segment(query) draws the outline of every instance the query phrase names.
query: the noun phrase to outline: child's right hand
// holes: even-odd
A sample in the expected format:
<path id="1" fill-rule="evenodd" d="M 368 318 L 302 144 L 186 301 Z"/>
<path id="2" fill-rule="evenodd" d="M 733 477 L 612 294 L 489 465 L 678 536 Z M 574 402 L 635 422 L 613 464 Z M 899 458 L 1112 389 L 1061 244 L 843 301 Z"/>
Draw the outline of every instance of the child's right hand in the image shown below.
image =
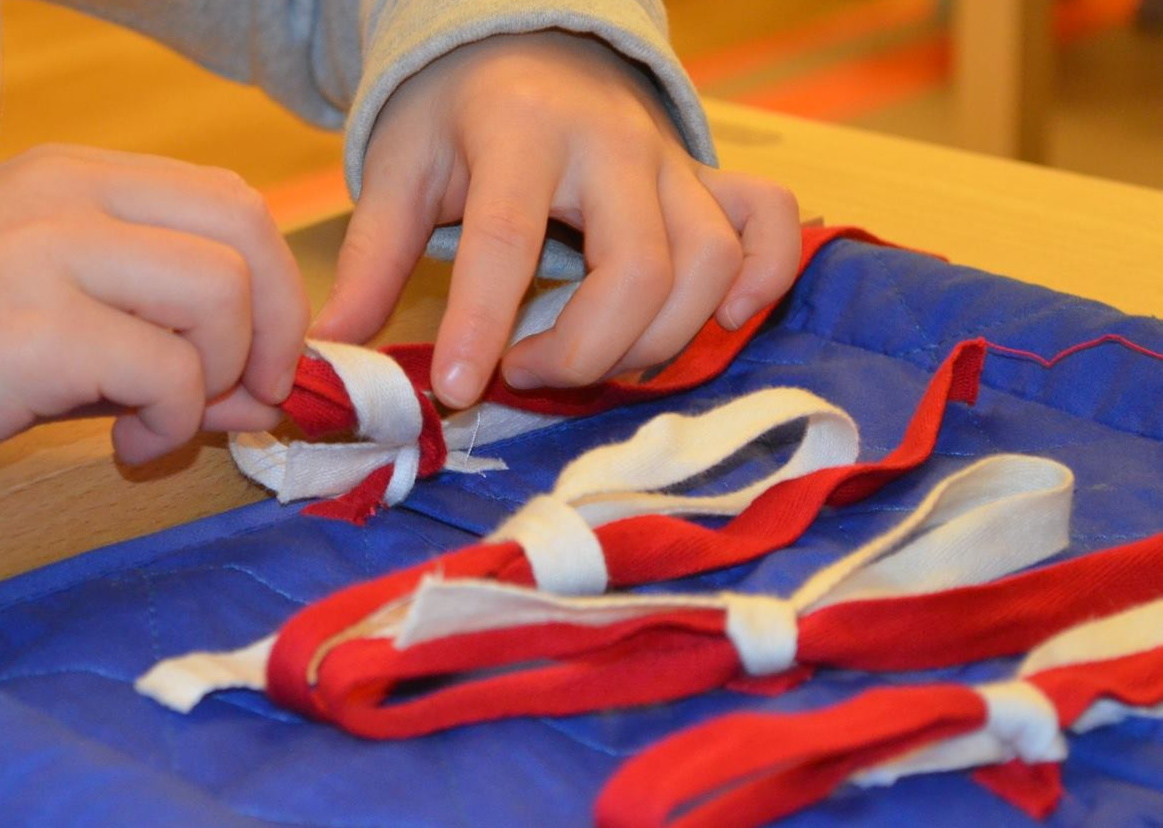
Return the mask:
<path id="1" fill-rule="evenodd" d="M 185 442 L 201 427 L 219 430 L 269 428 L 279 418 L 275 406 L 288 395 L 310 314 L 295 262 L 259 195 L 234 174 L 161 158 L 74 147 L 41 147 L 0 164 L 0 440 L 40 422 L 108 406 L 119 412 L 112 436 L 119 457 L 137 463 L 159 456 Z"/>

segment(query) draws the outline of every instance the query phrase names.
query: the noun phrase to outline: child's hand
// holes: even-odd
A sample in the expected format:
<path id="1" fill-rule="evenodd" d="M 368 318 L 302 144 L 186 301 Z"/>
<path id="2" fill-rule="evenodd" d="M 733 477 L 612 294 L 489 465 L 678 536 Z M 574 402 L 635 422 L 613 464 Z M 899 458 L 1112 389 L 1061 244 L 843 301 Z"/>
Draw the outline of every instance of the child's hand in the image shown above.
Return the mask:
<path id="1" fill-rule="evenodd" d="M 158 456 L 188 440 L 201 427 L 239 430 L 270 426 L 278 419 L 274 406 L 289 392 L 309 313 L 295 263 L 259 196 L 233 174 L 163 159 L 72 147 L 44 147 L 0 164 L 0 437 L 9 436 L 40 421 L 114 407 L 120 414 L 113 430 L 114 446 L 124 461 L 139 462 Z"/>
<path id="2" fill-rule="evenodd" d="M 733 329 L 785 292 L 794 278 L 800 247 L 797 205 L 789 192 L 768 182 L 709 168 L 691 160 L 645 77 L 605 45 L 564 33 L 494 37 L 449 53 L 403 84 L 381 113 L 365 159 L 362 190 L 341 255 L 336 290 L 312 332 L 321 337 L 356 340 L 369 338 L 385 321 L 435 225 L 465 219 L 448 306 L 436 344 L 432 381 L 439 399 L 457 408 L 474 402 L 501 357 L 520 301 L 529 286 L 550 216 L 584 231 L 588 275 L 553 329 L 515 345 L 501 363 L 505 379 L 516 388 L 586 384 L 613 374 L 657 364 L 676 354 L 711 316 Z"/>

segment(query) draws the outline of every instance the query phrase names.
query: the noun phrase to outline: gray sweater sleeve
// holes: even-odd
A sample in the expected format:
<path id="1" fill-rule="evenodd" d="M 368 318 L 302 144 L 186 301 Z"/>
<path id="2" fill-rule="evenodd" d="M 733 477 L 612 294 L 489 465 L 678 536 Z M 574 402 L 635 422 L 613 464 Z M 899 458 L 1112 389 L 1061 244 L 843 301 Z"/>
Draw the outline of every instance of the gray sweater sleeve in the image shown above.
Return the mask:
<path id="1" fill-rule="evenodd" d="M 692 155 L 707 164 L 716 161 L 708 127 L 695 91 L 668 42 L 663 0 L 54 0 L 135 29 L 161 41 L 224 77 L 259 86 L 277 101 L 318 125 L 337 129 L 346 122 L 345 165 L 349 189 L 358 197 L 366 147 L 377 114 L 401 83 L 439 57 L 464 44 L 495 35 L 558 29 L 597 37 L 627 58 L 652 72 L 663 101 Z M 544 253 L 541 272 L 546 275 L 580 275 L 580 259 L 551 243 Z M 435 234 L 430 253 L 446 259 L 455 247 L 456 230 L 444 227 Z"/>
<path id="2" fill-rule="evenodd" d="M 710 163 L 715 158 L 704 116 L 695 92 L 667 41 L 665 13 L 662 0 L 164 0 L 55 0 L 61 3 L 133 28 L 159 40 L 222 76 L 261 87 L 274 99 L 313 123 L 335 129 L 347 122 L 346 163 L 349 185 L 358 193 L 363 156 L 372 125 L 381 107 L 405 79 L 458 46 L 496 34 L 558 29 L 594 35 L 653 73 L 664 101 L 693 156 Z"/>

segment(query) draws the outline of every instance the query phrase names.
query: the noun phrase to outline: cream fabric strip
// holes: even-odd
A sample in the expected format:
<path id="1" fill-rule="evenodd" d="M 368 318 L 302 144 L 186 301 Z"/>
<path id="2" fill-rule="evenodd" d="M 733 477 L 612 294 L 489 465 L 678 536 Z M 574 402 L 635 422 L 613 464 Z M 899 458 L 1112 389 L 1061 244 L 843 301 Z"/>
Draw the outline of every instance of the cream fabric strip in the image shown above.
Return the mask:
<path id="1" fill-rule="evenodd" d="M 314 444 L 295 441 L 286 446 L 269 433 L 231 434 L 230 449 L 236 463 L 245 475 L 275 492 L 281 503 L 304 498 L 334 496 L 349 490 L 376 469 L 391 462 L 396 466 L 384 500 L 392 505 L 406 497 L 414 484 L 419 462 L 419 437 L 422 427 L 422 413 L 412 385 L 396 361 L 372 349 L 338 343 L 310 341 L 307 346 L 310 354 L 329 362 L 343 382 L 357 414 L 358 426 L 357 435 L 366 441 L 354 443 Z"/>
<path id="2" fill-rule="evenodd" d="M 308 341 L 308 354 L 327 361 L 342 380 L 355 409 L 362 442 L 346 444 L 313 444 L 296 441 L 286 445 L 269 433 L 237 433 L 230 436 L 231 454 L 242 473 L 274 492 L 281 502 L 338 495 L 351 489 L 376 469 L 390 463 L 396 465 L 384 499 L 390 506 L 403 500 L 412 490 L 420 460 L 418 442 L 423 420 L 412 385 L 398 364 L 390 357 L 371 349 L 332 342 Z M 560 422 L 564 417 L 522 411 L 489 402 L 450 415 L 442 424 L 449 453 L 444 469 L 454 472 L 476 473 L 507 468 L 501 459 L 472 457 L 472 449 Z M 520 313 L 512 342 L 550 328 L 577 286 L 570 284 L 539 293 Z"/>
<path id="3" fill-rule="evenodd" d="M 892 598 L 933 592 L 990 581 L 1044 560 L 1067 546 L 1073 476 L 1068 468 L 1051 460 L 1019 455 L 997 455 L 980 461 L 942 480 L 905 521 L 809 579 L 789 598 L 722 593 L 716 596 L 613 595 L 600 597 L 566 598 L 490 581 L 428 581 L 418 593 L 401 627 L 375 633 L 395 637 L 398 648 L 454 634 L 567 620 L 579 624 L 610 624 L 606 619 L 675 609 L 717 607 L 727 612 L 727 631 L 749 673 L 761 675 L 783 671 L 795 663 L 796 616 L 843 601 Z"/>
<path id="4" fill-rule="evenodd" d="M 934 744 L 856 775 L 850 781 L 862 787 L 888 786 L 907 776 L 956 770 L 1005 763 L 1017 758 L 1029 763 L 1060 761 L 1067 756 L 1067 745 L 1060 731 L 1055 708 L 1038 688 L 1024 681 L 1009 681 L 976 688 L 985 701 L 988 713 L 986 723 L 977 731 Z"/>
<path id="5" fill-rule="evenodd" d="M 744 509 L 763 490 L 776 482 L 829 465 L 852 463 L 859 449 L 856 426 L 844 412 L 800 389 L 767 389 L 696 416 L 662 415 L 660 427 L 650 421 L 627 442 L 601 447 L 579 457 L 563 471 L 554 494 L 535 498 L 523 509 L 516 525 L 522 543 L 535 550 L 530 558 L 537 576 L 563 590 L 585 590 L 601 594 L 607 583 L 605 561 L 590 522 L 604 516 L 613 519 L 646 512 L 651 506 L 676 511 L 726 514 Z M 730 494 L 702 498 L 635 492 L 634 487 L 663 487 L 682 482 L 729 457 L 749 442 L 781 424 L 807 419 L 801 443 L 788 463 L 768 477 Z M 166 705 L 167 686 L 175 685 L 175 703 L 216 690 L 215 676 L 242 672 L 254 677 L 253 690 L 265 689 L 265 673 L 228 666 L 237 658 L 249 664 L 251 647 L 232 653 L 196 653 L 158 663 L 139 683 L 141 689 Z M 385 606 L 325 644 L 317 656 L 316 663 L 333 647 L 354 637 L 375 635 L 392 636 L 412 603 L 407 599 Z M 562 500 L 561 491 L 593 507 L 600 495 L 609 502 L 582 512 Z M 659 469 L 674 464 L 670 471 Z"/>
<path id="6" fill-rule="evenodd" d="M 862 786 L 887 785 L 904 776 L 999 764 L 1018 758 L 1028 763 L 1060 761 L 1067 756 L 1067 746 L 1061 732 L 1056 709 L 1040 690 L 1023 677 L 1059 667 L 1105 661 L 1143 652 L 1163 646 L 1163 599 L 1080 625 L 1051 638 L 1028 654 L 1017 671 L 1018 679 L 974 688 L 984 697 L 990 714 L 982 729 L 914 752 L 855 776 L 852 781 Z M 1163 705 L 1136 708 L 1111 699 L 1099 699 L 1070 728 L 1080 732 L 1115 723 L 1131 715 L 1163 718 Z"/>
<path id="7" fill-rule="evenodd" d="M 749 674 L 776 674 L 795 663 L 797 615 L 835 602 L 837 593 L 847 600 L 897 597 L 979 583 L 1032 565 L 1058 552 L 1067 542 L 1073 476 L 1068 468 L 1048 459 L 1002 454 L 980 461 L 939 483 L 914 514 L 893 529 L 811 578 L 789 598 L 728 593 L 708 595 L 648 595 L 626 594 L 591 597 L 565 597 L 491 581 L 424 578 L 411 600 L 403 599 L 387 605 L 323 645 L 315 660 L 316 665 L 337 644 L 358 637 L 392 637 L 401 648 L 444 636 L 559 621 L 600 626 L 658 612 L 695 608 L 721 609 L 727 613 L 726 630 Z M 250 668 L 250 659 L 261 643 L 234 653 L 195 653 L 159 663 L 137 683 L 141 691 L 177 710 L 221 687 L 218 676 L 244 674 L 254 677 L 253 689 L 265 690 L 265 672 Z M 954 555 L 984 559 L 976 564 L 950 558 Z M 983 483 L 995 484 L 994 495 L 981 487 Z M 230 667 L 236 658 L 248 666 Z M 1031 533 L 1024 522 L 1043 530 Z"/>
<path id="8" fill-rule="evenodd" d="M 601 547 L 588 528 L 642 514 L 736 515 L 776 483 L 824 468 L 852 463 L 858 454 L 858 432 L 849 415 L 807 391 L 793 388 L 771 388 L 749 394 L 699 415 L 663 414 L 643 425 L 628 441 L 593 449 L 564 467 L 551 493 L 535 499 L 512 516 L 488 537 L 489 541 L 513 540 L 522 545 L 540 589 L 566 595 L 590 595 L 605 592 L 608 577 Z M 801 420 L 807 422 L 801 441 L 787 463 L 765 477 L 728 493 L 701 497 L 666 493 L 666 489 L 686 482 L 713 468 L 774 428 Z M 554 521 L 570 527 L 570 531 L 554 530 Z"/>

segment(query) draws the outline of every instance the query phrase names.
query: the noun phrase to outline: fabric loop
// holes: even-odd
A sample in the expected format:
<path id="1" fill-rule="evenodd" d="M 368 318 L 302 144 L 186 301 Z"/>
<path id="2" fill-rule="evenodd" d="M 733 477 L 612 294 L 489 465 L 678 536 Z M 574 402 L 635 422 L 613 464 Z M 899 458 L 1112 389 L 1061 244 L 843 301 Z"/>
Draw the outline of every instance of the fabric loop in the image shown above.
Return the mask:
<path id="1" fill-rule="evenodd" d="M 493 533 L 486 541 L 495 543 L 513 539 L 522 547 L 533 571 L 535 582 L 540 589 L 560 595 L 595 595 L 605 592 L 608 582 L 608 573 L 601 544 L 588 524 L 574 509 L 554 496 L 544 495 L 534 498 Z"/>
<path id="2" fill-rule="evenodd" d="M 308 353 L 329 363 L 343 384 L 355 411 L 356 434 L 366 440 L 358 443 L 316 444 L 297 441 L 284 444 L 269 433 L 231 434 L 230 451 L 237 465 L 247 476 L 275 492 L 280 502 L 340 495 L 352 489 L 378 469 L 390 465 L 394 466 L 383 500 L 390 505 L 403 501 L 414 485 L 420 465 L 419 439 L 425 422 L 415 387 L 395 360 L 377 351 L 341 343 L 308 341 Z"/>
<path id="3" fill-rule="evenodd" d="M 1034 684 L 1019 680 L 986 685 L 976 688 L 986 701 L 988 713 L 986 730 L 1011 751 L 1013 756 L 1029 764 L 1060 761 L 1066 757 L 1066 745 L 1060 731 L 1057 712 L 1051 701 Z"/>
<path id="4" fill-rule="evenodd" d="M 726 609 L 725 631 L 738 653 L 742 666 L 749 675 L 756 676 L 774 675 L 785 671 L 794 665 L 797 645 L 797 618 L 795 606 L 789 601 L 771 596 L 731 593 L 725 595 Z"/>
<path id="5" fill-rule="evenodd" d="M 355 410 L 357 423 L 356 433 L 376 444 L 402 446 L 414 444 L 418 441 L 422 427 L 422 415 L 414 386 L 397 362 L 389 356 L 371 349 L 342 343 L 308 340 L 307 345 L 308 350 L 329 363 L 342 381 Z"/>
<path id="6" fill-rule="evenodd" d="M 983 583 L 1037 563 L 1064 548 L 1069 543 L 1069 525 L 1074 476 L 1067 467 L 1049 459 L 1019 455 L 995 455 L 984 459 L 940 481 L 908 518 L 857 551 L 814 575 L 791 599 L 800 610 L 817 610 L 843 602 L 930 593 L 965 585 Z"/>

